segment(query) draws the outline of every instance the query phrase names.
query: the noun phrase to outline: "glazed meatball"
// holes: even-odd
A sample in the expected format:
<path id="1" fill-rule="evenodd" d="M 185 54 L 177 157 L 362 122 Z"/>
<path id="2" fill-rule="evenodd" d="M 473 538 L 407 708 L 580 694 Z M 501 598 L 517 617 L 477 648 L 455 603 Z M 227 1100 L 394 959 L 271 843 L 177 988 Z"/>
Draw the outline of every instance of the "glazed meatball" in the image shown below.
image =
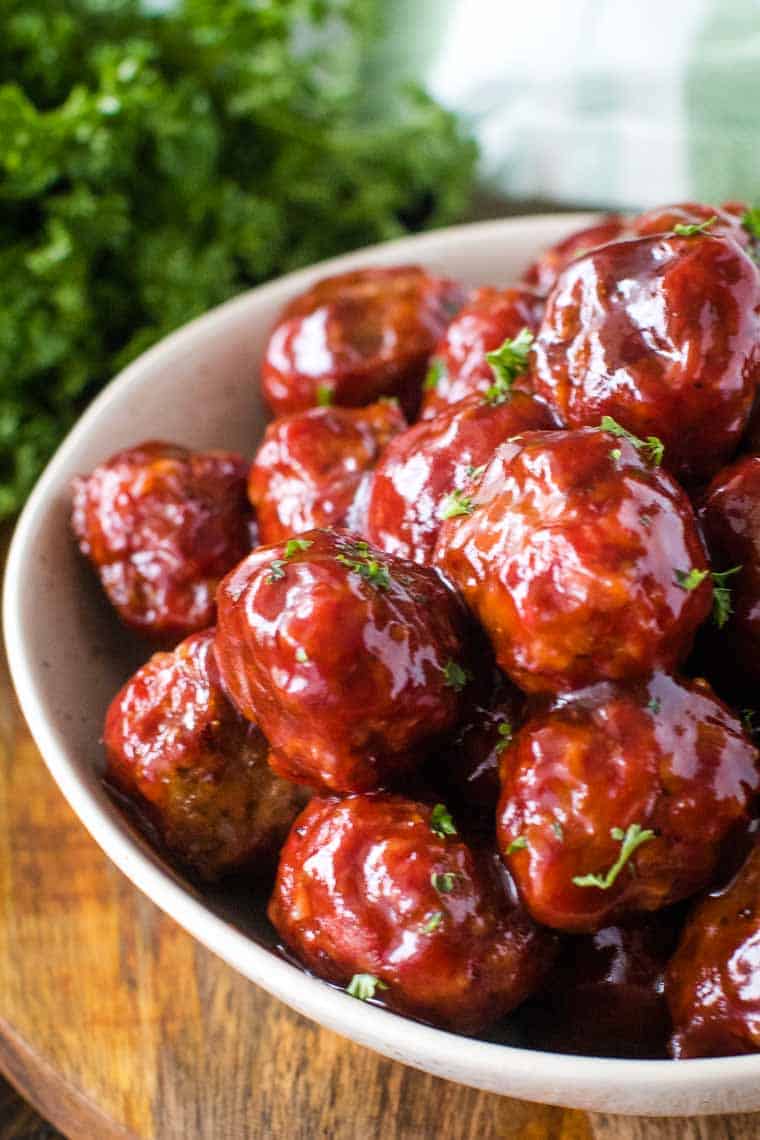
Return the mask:
<path id="1" fill-rule="evenodd" d="M 126 684 L 111 703 L 105 721 L 104 735 L 109 781 L 149 819 L 171 851 L 203 877 L 211 880 L 228 871 L 271 868 L 293 820 L 306 801 L 305 791 L 277 777 L 267 764 L 268 744 L 256 725 L 240 718 L 222 691 L 212 651 L 214 630 L 187 637 L 173 652 L 156 653 Z"/>
<path id="2" fill-rule="evenodd" d="M 251 518 L 246 496 L 247 463 L 240 456 L 225 452 L 195 452 L 168 443 L 151 441 L 121 452 L 96 468 L 90 476 L 74 480 L 72 527 L 82 552 L 96 568 L 106 595 L 126 624 L 145 634 L 161 638 L 179 638 L 207 627 L 215 621 L 215 592 L 220 579 L 247 553 L 251 545 Z"/>
<path id="3" fill-rule="evenodd" d="M 373 790 L 399 772 L 410 772 L 423 761 L 425 745 L 456 724 L 464 700 L 467 677 L 464 618 L 460 605 L 435 572 L 385 554 L 347 532 L 314 531 L 285 544 L 258 548 L 223 581 L 218 594 L 219 618 L 216 652 L 224 684 L 242 715 L 259 722 L 273 749 L 270 762 L 281 775 L 311 786 L 342 792 Z"/>
<path id="4" fill-rule="evenodd" d="M 523 282 L 543 296 L 548 294 L 554 286 L 560 273 L 574 260 L 599 246 L 619 240 L 627 235 L 627 223 L 624 217 L 617 215 L 608 215 L 592 225 L 574 232 L 544 252 L 523 274 Z"/>
<path id="5" fill-rule="evenodd" d="M 517 287 L 499 290 L 491 286 L 477 290 L 449 325 L 434 352 L 423 387 L 424 391 L 421 413 L 423 419 L 431 418 L 475 392 L 485 393 L 494 384 L 494 374 L 485 354 L 498 350 L 506 339 L 514 339 L 525 329 L 532 333 L 537 332 L 543 313 L 544 299 L 532 290 Z"/>
<path id="6" fill-rule="evenodd" d="M 569 427 L 594 426 L 605 413 L 639 436 L 658 436 L 665 444 L 665 463 L 680 479 L 696 483 L 713 475 L 733 452 L 748 420 L 760 372 L 760 270 L 734 241 L 700 232 L 692 237 L 656 236 L 609 244 L 575 261 L 561 275 L 547 303 L 546 313 L 534 345 L 534 387 Z"/>
<path id="7" fill-rule="evenodd" d="M 725 574 L 724 585 L 730 592 L 726 609 L 727 625 L 719 634 L 724 656 L 732 660 L 735 669 L 748 675 L 747 680 L 753 685 L 760 681 L 760 456 L 749 456 L 739 460 L 718 474 L 709 488 L 701 512 L 701 520 L 714 567 Z"/>
<path id="8" fill-rule="evenodd" d="M 397 396 L 408 416 L 414 416 L 419 405 L 422 383 L 430 356 L 445 327 L 466 298 L 463 288 L 454 281 L 431 276 L 418 266 L 360 269 L 321 280 L 287 305 L 272 332 L 266 349 L 261 375 L 264 397 L 275 415 L 289 414 L 326 401 L 354 407 L 369 404 L 384 395 Z"/>
<path id="9" fill-rule="evenodd" d="M 364 474 L 372 468 L 389 441 L 407 426 L 397 402 L 385 400 L 364 408 L 317 407 L 276 420 L 268 427 L 248 476 L 248 495 L 256 511 L 261 543 L 270 544 L 318 527 L 345 527 Z"/>
<path id="10" fill-rule="evenodd" d="M 738 842 L 748 825 L 750 803 L 760 783 L 757 751 L 728 707 L 717 699 L 705 682 L 682 681 L 659 673 L 628 689 L 602 683 L 528 720 L 502 755 L 502 794 L 498 811 L 498 843 L 528 910 L 537 921 L 558 929 L 581 933 L 596 930 L 631 912 L 657 910 L 709 886 L 726 848 Z"/>
<path id="11" fill-rule="evenodd" d="M 297 820 L 284 848 L 268 915 L 287 946 L 311 971 L 359 996 L 380 998 L 391 1009 L 462 1033 L 477 1033 L 519 1004 L 540 982 L 554 951 L 552 937 L 538 930 L 509 897 L 492 861 L 478 855 L 457 837 L 452 820 L 439 804 L 435 809 L 397 796 L 361 795 L 342 800 L 315 799 Z"/>
<path id="12" fill-rule="evenodd" d="M 603 679 L 620 680 L 673 666 L 687 654 L 695 630 L 709 612 L 712 592 L 707 561 L 691 506 L 676 482 L 647 458 L 647 446 L 608 431 L 589 429 L 559 432 L 529 432 L 501 446 L 458 514 L 441 525 L 435 560 L 486 629 L 500 667 L 526 692 L 570 691 Z"/>
<path id="13" fill-rule="evenodd" d="M 476 470 L 490 460 L 498 445 L 521 431 L 553 427 L 553 421 L 545 405 L 522 392 L 500 393 L 491 398 L 476 394 L 443 412 L 434 419 L 420 422 L 393 440 L 373 473 L 364 525 L 366 536 L 384 550 L 423 564 L 431 563 L 442 519 L 459 511 Z"/>
<path id="14" fill-rule="evenodd" d="M 680 908 L 634 917 L 587 935 L 567 939 L 556 964 L 537 998 L 525 1010 L 520 1022 L 527 1027 L 530 1042 L 534 1047 L 567 1053 L 636 1058 L 665 1058 L 671 1029 L 664 989 L 665 969 L 676 944 L 682 920 Z"/>
<path id="15" fill-rule="evenodd" d="M 760 1051 L 760 989 L 758 985 L 758 946 L 760 942 L 760 845 L 757 844 L 733 881 L 698 904 L 687 923 L 676 953 L 671 961 L 666 978 L 666 994 L 674 1026 L 671 1049 L 676 1059 L 753 1053 Z"/>

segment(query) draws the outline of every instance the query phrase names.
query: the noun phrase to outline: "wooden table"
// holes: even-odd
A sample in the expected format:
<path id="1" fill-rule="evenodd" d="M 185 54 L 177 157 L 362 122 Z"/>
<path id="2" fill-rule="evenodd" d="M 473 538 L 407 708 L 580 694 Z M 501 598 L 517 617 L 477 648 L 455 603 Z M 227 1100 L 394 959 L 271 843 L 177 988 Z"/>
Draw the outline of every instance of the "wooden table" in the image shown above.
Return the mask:
<path id="1" fill-rule="evenodd" d="M 597 1116 L 520 1102 L 463 1088 L 387 1061 L 310 1023 L 246 981 L 201 947 L 138 893 L 106 859 L 71 812 L 44 767 L 21 716 L 2 660 L 0 664 L 0 1069 L 43 1116 L 73 1140 L 393 1140 L 588 1140 L 689 1140 L 703 1138 L 746 1140 L 760 1135 L 760 1116 L 664 1121 Z M 43 1140 L 56 1134 L 0 1082 L 0 1140 Z"/>

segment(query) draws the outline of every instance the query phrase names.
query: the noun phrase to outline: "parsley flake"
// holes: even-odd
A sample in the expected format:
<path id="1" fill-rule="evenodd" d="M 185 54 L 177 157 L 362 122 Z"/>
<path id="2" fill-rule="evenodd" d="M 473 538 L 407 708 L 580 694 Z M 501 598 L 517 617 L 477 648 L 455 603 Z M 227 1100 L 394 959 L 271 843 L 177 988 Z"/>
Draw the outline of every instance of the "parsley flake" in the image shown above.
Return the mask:
<path id="1" fill-rule="evenodd" d="M 510 842 L 506 849 L 506 854 L 510 854 L 516 851 L 526 849 L 528 845 L 527 839 L 523 836 L 519 836 Z"/>
<path id="2" fill-rule="evenodd" d="M 558 820 L 554 820 L 551 824 L 551 828 L 553 832 L 557 839 L 561 842 L 564 840 L 564 834 L 563 829 L 561 824 Z"/>
<path id="3" fill-rule="evenodd" d="M 359 540 L 349 548 L 349 554 L 340 553 L 336 557 L 337 561 L 346 566 L 374 588 L 382 590 L 388 589 L 391 583 L 391 576 L 386 564 L 370 556 L 370 547 L 365 541 Z"/>
<path id="4" fill-rule="evenodd" d="M 439 519 L 444 520 L 461 516 L 468 516 L 472 514 L 474 510 L 474 506 L 471 497 L 465 495 L 462 490 L 453 490 L 442 502 L 439 511 Z"/>
<path id="5" fill-rule="evenodd" d="M 316 397 L 317 405 L 321 407 L 331 406 L 334 401 L 334 392 L 332 388 L 326 385 L 319 384 L 316 389 Z"/>
<path id="6" fill-rule="evenodd" d="M 367 973 L 360 973 L 354 975 L 346 988 L 346 992 L 351 996 L 363 1001 L 368 1001 L 374 997 L 376 990 L 387 990 L 388 986 L 374 975 Z"/>
<path id="7" fill-rule="evenodd" d="M 505 402 L 510 396 L 514 381 L 528 370 L 530 350 L 534 340 L 533 333 L 526 327 L 514 338 L 506 338 L 499 348 L 485 354 L 494 376 L 494 383 L 484 392 L 484 398 L 487 403 L 497 405 Z"/>
<path id="8" fill-rule="evenodd" d="M 295 652 L 295 659 L 300 663 L 305 663 L 309 661 L 309 657 L 307 652 L 303 647 L 299 646 Z"/>
<path id="9" fill-rule="evenodd" d="M 572 882 L 579 887 L 595 887 L 602 890 L 607 890 L 613 885 L 624 866 L 639 847 L 655 838 L 655 832 L 648 829 L 642 829 L 638 822 L 629 826 L 625 832 L 619 827 L 612 828 L 610 833 L 612 838 L 621 843 L 621 849 L 617 859 L 611 867 L 603 874 L 590 874 L 573 877 Z"/>
<path id="10" fill-rule="evenodd" d="M 441 925 L 444 916 L 442 911 L 435 911 L 430 914 L 421 928 L 423 933 L 433 933 Z"/>
<path id="11" fill-rule="evenodd" d="M 732 612 L 731 597 L 731 588 L 725 584 L 728 578 L 740 572 L 742 566 L 736 566 L 729 570 L 721 572 L 712 571 L 713 587 L 713 620 L 719 629 L 723 628 Z"/>
<path id="12" fill-rule="evenodd" d="M 760 206 L 748 208 L 742 217 L 741 223 L 746 232 L 750 234 L 753 238 L 760 240 Z"/>
<path id="13" fill-rule="evenodd" d="M 453 688 L 456 692 L 460 692 L 471 678 L 469 670 L 465 669 L 452 659 L 449 659 L 444 668 L 445 684 Z"/>
<path id="14" fill-rule="evenodd" d="M 627 430 L 610 416 L 604 415 L 598 429 L 616 437 L 625 439 L 637 450 L 642 452 L 647 460 L 656 466 L 661 464 L 664 454 L 664 445 L 658 437 L 650 436 L 643 440 Z M 609 453 L 616 462 L 620 459 L 621 453 L 619 449 L 615 449 Z"/>
<path id="15" fill-rule="evenodd" d="M 620 448 L 614 448 L 609 453 L 611 458 L 616 464 L 620 461 L 622 456 L 622 452 Z"/>
<path id="16" fill-rule="evenodd" d="M 437 357 L 433 357 L 428 368 L 423 384 L 423 391 L 431 391 L 436 389 L 439 382 L 445 373 L 443 361 Z"/>
<path id="17" fill-rule="evenodd" d="M 710 570 L 699 570 L 693 567 L 690 571 L 674 570 L 676 584 L 682 589 L 686 591 L 691 591 L 699 587 L 710 574 Z"/>
<path id="18" fill-rule="evenodd" d="M 304 539 L 292 538 L 286 542 L 284 556 L 287 561 L 299 552 L 305 551 L 313 545 L 313 541 Z"/>
<path id="19" fill-rule="evenodd" d="M 755 731 L 754 720 L 756 713 L 755 709 L 746 708 L 741 711 L 740 717 L 743 729 L 748 735 L 752 736 Z"/>
<path id="20" fill-rule="evenodd" d="M 673 231 L 677 236 L 690 237 L 706 233 L 717 220 L 717 214 L 713 216 L 701 223 L 689 224 L 678 223 L 674 225 Z"/>
<path id="21" fill-rule="evenodd" d="M 658 715 L 661 710 L 661 702 L 660 698 L 653 696 L 648 702 L 646 708 L 654 715 Z"/>
<path id="22" fill-rule="evenodd" d="M 500 738 L 495 747 L 497 754 L 501 754 L 508 746 L 512 742 L 513 736 L 513 731 L 511 723 L 506 720 L 499 723 L 497 731 Z"/>
<path id="23" fill-rule="evenodd" d="M 433 872 L 431 875 L 431 884 L 438 893 L 445 894 L 451 893 L 454 889 L 455 883 L 458 876 L 455 872 Z"/>
<path id="24" fill-rule="evenodd" d="M 267 584 L 271 584 L 285 577 L 284 561 L 281 559 L 276 559 L 271 563 L 269 572 L 266 576 L 265 580 Z"/>
<path id="25" fill-rule="evenodd" d="M 443 803 L 439 803 L 434 806 L 431 814 L 430 825 L 432 831 L 441 838 L 457 834 L 457 829 L 451 815 Z"/>
<path id="26" fill-rule="evenodd" d="M 467 477 L 474 480 L 480 479 L 486 470 L 487 464 L 485 464 L 478 466 L 468 466 L 466 470 Z"/>

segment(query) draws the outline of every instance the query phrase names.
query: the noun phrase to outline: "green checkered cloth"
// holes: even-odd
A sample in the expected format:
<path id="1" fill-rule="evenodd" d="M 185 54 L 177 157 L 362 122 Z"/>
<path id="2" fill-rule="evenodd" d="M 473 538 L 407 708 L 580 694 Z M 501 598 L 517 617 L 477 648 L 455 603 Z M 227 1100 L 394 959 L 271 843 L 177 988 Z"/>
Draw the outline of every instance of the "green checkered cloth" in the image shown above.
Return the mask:
<path id="1" fill-rule="evenodd" d="M 532 0 L 527 5 L 507 0 L 386 0 L 389 33 L 375 60 L 375 78 L 406 76 L 423 82 L 433 94 L 471 121 L 481 146 L 483 184 L 509 196 L 633 209 L 694 198 L 713 203 L 732 198 L 760 201 L 760 0 Z"/>

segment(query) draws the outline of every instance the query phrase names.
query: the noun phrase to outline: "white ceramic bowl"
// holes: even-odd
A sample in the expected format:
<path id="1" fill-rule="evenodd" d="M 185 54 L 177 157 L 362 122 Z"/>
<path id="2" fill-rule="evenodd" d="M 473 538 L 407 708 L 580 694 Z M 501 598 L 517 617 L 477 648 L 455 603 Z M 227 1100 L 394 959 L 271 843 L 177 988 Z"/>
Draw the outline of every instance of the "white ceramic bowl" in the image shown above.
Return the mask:
<path id="1" fill-rule="evenodd" d="M 474 284 L 511 282 L 536 252 L 590 220 L 586 215 L 521 218 L 456 227 L 367 249 L 285 277 L 233 300 L 177 332 L 137 360 L 109 385 L 70 433 L 38 483 L 18 524 L 7 564 L 3 616 L 10 667 L 25 716 L 46 763 L 75 812 L 110 858 L 142 891 L 201 942 L 243 974 L 308 1017 L 390 1057 L 458 1082 L 521 1098 L 612 1113 L 697 1114 L 760 1109 L 760 1056 L 678 1062 L 617 1060 L 566 1056 L 451 1035 L 362 1003 L 305 974 L 272 952 L 273 936 L 264 919 L 262 897 L 246 908 L 220 890 L 201 893 L 162 862 L 105 795 L 99 777 L 102 762 L 99 741 L 104 712 L 114 691 L 150 651 L 117 624 L 69 534 L 70 480 L 119 449 L 147 438 L 163 437 L 194 447 L 226 447 L 251 455 L 263 430 L 265 415 L 257 393 L 257 367 L 268 330 L 281 305 L 321 276 L 359 265 L 416 262 Z"/>

